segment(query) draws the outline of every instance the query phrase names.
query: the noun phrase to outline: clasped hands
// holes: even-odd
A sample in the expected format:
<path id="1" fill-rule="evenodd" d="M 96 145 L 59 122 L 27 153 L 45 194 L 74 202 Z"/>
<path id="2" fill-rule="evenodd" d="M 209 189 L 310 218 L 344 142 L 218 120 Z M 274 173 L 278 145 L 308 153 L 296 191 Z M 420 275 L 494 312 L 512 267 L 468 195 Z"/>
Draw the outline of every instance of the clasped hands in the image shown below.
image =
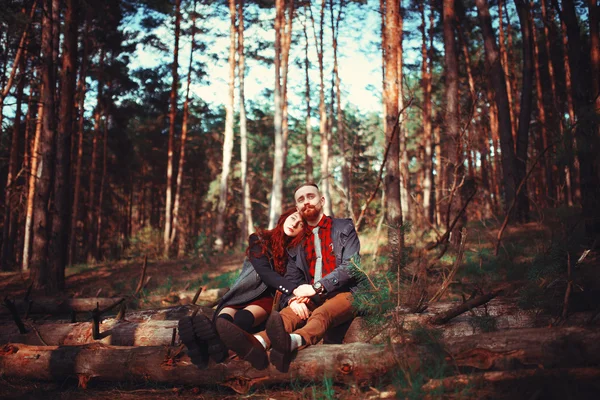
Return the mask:
<path id="1" fill-rule="evenodd" d="M 310 297 L 315 295 L 316 292 L 312 285 L 308 284 L 302 284 L 296 288 L 293 292 L 294 297 L 290 301 L 289 306 L 296 315 L 304 320 L 308 319 L 310 312 L 306 304 L 310 301 Z"/>

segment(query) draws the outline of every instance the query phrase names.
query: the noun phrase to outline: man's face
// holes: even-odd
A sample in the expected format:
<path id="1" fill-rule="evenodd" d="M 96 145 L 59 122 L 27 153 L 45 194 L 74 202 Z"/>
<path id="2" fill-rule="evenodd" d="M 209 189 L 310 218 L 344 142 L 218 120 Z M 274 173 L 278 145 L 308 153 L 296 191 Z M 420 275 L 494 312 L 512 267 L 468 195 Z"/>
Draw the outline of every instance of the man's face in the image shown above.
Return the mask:
<path id="1" fill-rule="evenodd" d="M 296 207 L 303 217 L 309 221 L 313 221 L 321 215 L 324 203 L 324 197 L 319 192 L 317 188 L 313 186 L 303 186 L 295 192 Z"/>

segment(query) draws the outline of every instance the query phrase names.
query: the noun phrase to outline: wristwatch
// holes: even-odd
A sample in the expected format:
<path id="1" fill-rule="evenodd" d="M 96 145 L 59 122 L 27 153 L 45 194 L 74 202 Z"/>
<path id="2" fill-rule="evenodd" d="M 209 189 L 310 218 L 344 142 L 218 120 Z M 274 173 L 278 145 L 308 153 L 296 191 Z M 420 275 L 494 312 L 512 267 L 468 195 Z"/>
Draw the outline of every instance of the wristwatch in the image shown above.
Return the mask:
<path id="1" fill-rule="evenodd" d="M 312 285 L 316 293 L 316 294 L 321 295 L 326 291 L 324 286 L 320 283 L 322 282 L 317 281 Z"/>

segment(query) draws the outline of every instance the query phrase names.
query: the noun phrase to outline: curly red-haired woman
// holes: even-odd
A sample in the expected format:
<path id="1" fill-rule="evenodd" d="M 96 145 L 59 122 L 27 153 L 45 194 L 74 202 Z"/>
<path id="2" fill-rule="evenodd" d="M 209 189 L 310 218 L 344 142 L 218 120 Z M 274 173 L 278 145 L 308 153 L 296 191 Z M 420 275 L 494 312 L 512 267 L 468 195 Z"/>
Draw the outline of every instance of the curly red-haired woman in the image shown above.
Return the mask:
<path id="1" fill-rule="evenodd" d="M 272 230 L 260 230 L 250 236 L 242 271 L 236 281 L 219 303 L 213 322 L 201 313 L 193 317 L 184 317 L 179 322 L 179 332 L 182 342 L 187 346 L 189 355 L 193 363 L 202 368 L 207 367 L 209 355 L 216 363 L 221 362 L 228 356 L 228 351 L 215 329 L 214 323 L 217 318 L 223 318 L 235 324 L 246 331 L 250 331 L 266 320 L 273 308 L 275 293 L 279 291 L 285 294 L 292 293 L 301 297 L 304 289 L 284 278 L 288 258 L 287 249 L 296 246 L 302 241 L 304 224 L 300 215 L 294 207 L 284 212 Z"/>

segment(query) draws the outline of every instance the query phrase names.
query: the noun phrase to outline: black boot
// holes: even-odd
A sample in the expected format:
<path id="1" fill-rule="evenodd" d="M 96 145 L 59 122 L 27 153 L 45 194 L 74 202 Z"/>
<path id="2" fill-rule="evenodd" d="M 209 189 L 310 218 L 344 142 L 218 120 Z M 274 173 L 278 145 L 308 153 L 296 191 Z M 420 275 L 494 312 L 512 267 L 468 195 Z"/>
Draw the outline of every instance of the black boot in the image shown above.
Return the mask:
<path id="1" fill-rule="evenodd" d="M 188 354 L 193 364 L 202 369 L 207 368 L 209 359 L 208 346 L 206 342 L 200 341 L 197 340 L 194 330 L 192 318 L 189 315 L 179 320 L 178 325 L 179 337 L 188 350 Z"/>
<path id="2" fill-rule="evenodd" d="M 216 363 L 221 363 L 228 357 L 228 350 L 216 331 L 212 321 L 202 314 L 198 314 L 193 319 L 193 327 L 198 341 L 202 341 L 207 344 L 208 354 Z"/>

